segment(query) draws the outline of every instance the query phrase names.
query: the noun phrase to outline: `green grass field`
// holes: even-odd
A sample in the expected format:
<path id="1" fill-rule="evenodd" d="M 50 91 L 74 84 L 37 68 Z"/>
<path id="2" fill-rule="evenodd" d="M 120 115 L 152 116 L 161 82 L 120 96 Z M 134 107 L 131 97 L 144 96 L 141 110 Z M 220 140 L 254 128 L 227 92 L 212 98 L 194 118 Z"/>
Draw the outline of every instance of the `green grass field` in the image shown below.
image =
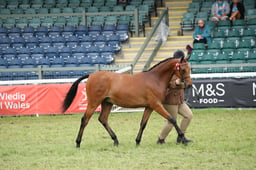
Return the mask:
<path id="1" fill-rule="evenodd" d="M 77 115 L 54 116 L 32 117 L 9 117 L 0 119 L 0 169 L 6 170 L 9 169 L 94 169 L 162 169 L 221 169 L 247 169 L 249 170 L 256 169 L 256 110 L 237 110 L 215 109 L 206 109 L 202 110 L 193 110 L 194 114 L 194 118 L 190 126 L 186 135 L 195 141 L 188 146 L 176 145 L 176 132 L 172 131 L 168 137 L 165 145 L 157 145 L 156 140 L 165 121 L 160 115 L 153 113 L 145 130 L 140 147 L 136 147 L 135 142 L 135 138 L 137 134 L 142 113 L 129 113 L 111 114 L 109 121 L 111 126 L 118 136 L 120 144 L 118 147 L 114 147 L 112 141 L 106 131 L 98 121 L 98 114 L 95 114 L 90 121 L 85 131 L 80 149 L 75 148 L 75 140 L 80 124 L 81 114 Z"/>

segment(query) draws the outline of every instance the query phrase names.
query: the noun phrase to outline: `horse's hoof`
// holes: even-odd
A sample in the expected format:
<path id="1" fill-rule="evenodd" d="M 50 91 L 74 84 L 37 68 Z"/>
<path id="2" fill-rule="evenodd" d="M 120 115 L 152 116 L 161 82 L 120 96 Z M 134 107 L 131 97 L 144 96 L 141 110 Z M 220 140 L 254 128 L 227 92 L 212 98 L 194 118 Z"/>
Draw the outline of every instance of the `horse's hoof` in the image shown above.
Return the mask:
<path id="1" fill-rule="evenodd" d="M 76 146 L 76 148 L 80 148 L 80 144 L 77 143 Z"/>
<path id="2" fill-rule="evenodd" d="M 116 140 L 114 143 L 114 146 L 118 146 L 119 144 L 118 140 L 117 142 Z"/>
<path id="3" fill-rule="evenodd" d="M 139 145 L 141 144 L 136 142 L 136 147 L 141 146 Z"/>

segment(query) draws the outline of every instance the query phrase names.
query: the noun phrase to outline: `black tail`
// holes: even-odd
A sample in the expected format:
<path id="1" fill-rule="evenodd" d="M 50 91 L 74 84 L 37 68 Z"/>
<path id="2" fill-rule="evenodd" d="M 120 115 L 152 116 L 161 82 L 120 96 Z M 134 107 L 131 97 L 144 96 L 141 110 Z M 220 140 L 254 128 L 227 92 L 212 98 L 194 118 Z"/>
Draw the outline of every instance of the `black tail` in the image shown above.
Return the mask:
<path id="1" fill-rule="evenodd" d="M 89 77 L 89 73 L 88 75 L 86 75 L 80 78 L 73 83 L 67 94 L 63 104 L 63 113 L 68 109 L 76 95 L 78 86 L 80 82 L 84 79 L 88 78 Z"/>

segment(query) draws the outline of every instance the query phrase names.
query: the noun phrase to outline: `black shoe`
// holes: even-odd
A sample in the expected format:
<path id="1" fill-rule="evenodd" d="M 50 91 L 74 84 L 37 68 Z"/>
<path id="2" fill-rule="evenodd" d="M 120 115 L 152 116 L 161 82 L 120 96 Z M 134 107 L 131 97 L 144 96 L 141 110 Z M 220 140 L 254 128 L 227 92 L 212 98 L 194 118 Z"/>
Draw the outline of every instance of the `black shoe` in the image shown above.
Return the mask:
<path id="1" fill-rule="evenodd" d="M 165 144 L 165 140 L 163 139 L 158 138 L 157 144 L 161 144 L 159 145 Z"/>
<path id="2" fill-rule="evenodd" d="M 182 137 L 178 136 L 177 138 L 177 142 L 178 144 L 182 143 L 182 144 L 186 145 L 191 142 L 194 142 L 192 140 L 188 139 L 184 136 Z"/>

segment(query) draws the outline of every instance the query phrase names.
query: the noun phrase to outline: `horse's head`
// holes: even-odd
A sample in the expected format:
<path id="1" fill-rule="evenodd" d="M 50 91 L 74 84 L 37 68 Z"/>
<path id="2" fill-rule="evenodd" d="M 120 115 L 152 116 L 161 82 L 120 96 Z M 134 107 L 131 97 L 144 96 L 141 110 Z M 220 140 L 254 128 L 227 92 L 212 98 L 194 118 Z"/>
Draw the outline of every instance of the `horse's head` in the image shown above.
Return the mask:
<path id="1" fill-rule="evenodd" d="M 189 60 L 189 57 L 184 58 L 183 56 L 176 65 L 175 72 L 177 76 L 181 78 L 181 79 L 184 83 L 186 87 L 191 87 L 192 85 L 192 81 L 190 75 L 190 67 L 187 61 Z"/>

